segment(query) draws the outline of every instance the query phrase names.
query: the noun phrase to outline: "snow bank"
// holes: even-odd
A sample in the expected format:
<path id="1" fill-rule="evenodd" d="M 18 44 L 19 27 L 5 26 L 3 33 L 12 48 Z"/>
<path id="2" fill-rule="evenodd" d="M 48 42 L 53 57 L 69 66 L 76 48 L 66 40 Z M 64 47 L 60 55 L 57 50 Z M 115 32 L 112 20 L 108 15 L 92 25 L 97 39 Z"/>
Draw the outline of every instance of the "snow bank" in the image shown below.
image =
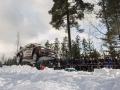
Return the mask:
<path id="1" fill-rule="evenodd" d="M 38 70 L 34 67 L 30 67 L 30 66 L 25 65 L 23 66 L 4 66 L 1 68 L 0 69 L 0 90 L 120 90 L 120 70 L 108 69 L 105 68 L 101 69 L 95 69 L 93 73 L 89 72 L 82 72 L 84 71 L 76 72 L 67 72 L 63 70 L 54 70 L 51 68 L 47 68 L 47 67 L 43 70 Z"/>
<path id="2" fill-rule="evenodd" d="M 98 75 L 110 77 L 116 77 L 120 76 L 120 69 L 112 69 L 105 68 L 101 69 L 95 69 L 94 71 L 94 75 Z"/>

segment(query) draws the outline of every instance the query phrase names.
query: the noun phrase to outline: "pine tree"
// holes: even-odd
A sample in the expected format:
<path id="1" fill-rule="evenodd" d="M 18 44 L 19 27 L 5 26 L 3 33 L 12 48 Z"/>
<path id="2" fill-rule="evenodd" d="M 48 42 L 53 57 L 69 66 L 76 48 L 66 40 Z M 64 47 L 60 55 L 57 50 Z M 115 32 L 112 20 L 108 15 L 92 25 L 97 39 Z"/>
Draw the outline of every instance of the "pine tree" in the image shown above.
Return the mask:
<path id="1" fill-rule="evenodd" d="M 77 59 L 81 58 L 80 57 L 80 50 L 81 52 L 80 43 L 80 37 L 77 35 L 74 42 L 74 40 L 72 40 L 72 56 Z"/>
<path id="2" fill-rule="evenodd" d="M 52 42 L 49 47 L 51 48 L 49 49 L 54 49 L 54 44 Z"/>
<path id="3" fill-rule="evenodd" d="M 14 56 L 11 62 L 12 65 L 17 65 L 16 57 Z"/>
<path id="4" fill-rule="evenodd" d="M 54 46 L 54 50 L 58 53 L 59 53 L 60 47 L 60 40 L 59 42 L 58 38 L 55 38 Z"/>
<path id="5" fill-rule="evenodd" d="M 89 35 L 88 37 L 88 41 L 87 39 L 88 43 L 87 47 L 88 46 L 87 48 L 89 49 L 87 49 L 90 56 L 94 48 L 93 42 L 91 37 Z"/>
<path id="6" fill-rule="evenodd" d="M 68 56 L 68 38 L 66 36 L 63 38 L 63 42 L 61 44 L 61 54 L 63 58 L 67 58 Z"/>
<path id="7" fill-rule="evenodd" d="M 100 55 L 99 52 L 95 49 L 93 49 L 93 53 L 92 51 L 89 57 L 96 58 L 97 60 Z"/>
<path id="8" fill-rule="evenodd" d="M 120 5 L 120 0 L 99 0 L 98 6 L 99 5 L 101 7 L 99 13 L 98 12 L 97 17 L 101 18 L 101 22 L 105 25 L 107 31 L 105 35 L 106 36 L 101 39 L 104 41 L 104 46 L 108 48 L 110 51 L 110 52 L 112 56 L 112 51 L 114 51 L 114 47 L 113 44 L 117 42 L 113 42 L 113 41 L 116 37 L 116 35 L 120 35 L 120 23 L 119 25 L 120 19 L 119 20 L 120 16 L 120 7 L 119 9 Z"/>
<path id="9" fill-rule="evenodd" d="M 80 20 L 84 18 L 84 11 L 89 10 L 87 11 L 92 11 L 93 9 L 93 5 L 92 5 L 89 3 L 84 3 L 83 0 L 75 0 L 74 3 L 68 3 L 68 0 L 53 0 L 54 3 L 53 6 L 49 12 L 49 14 L 53 15 L 52 16 L 52 19 L 50 23 L 53 27 L 59 30 L 61 28 L 65 28 L 68 33 L 68 38 L 69 52 L 69 56 L 71 59 L 71 37 L 70 28 L 75 27 L 78 31 L 82 31 L 83 30 L 79 29 L 80 24 L 79 26 L 78 21 L 79 20 Z"/>
<path id="10" fill-rule="evenodd" d="M 48 48 L 50 48 L 50 44 L 48 40 L 47 41 L 45 44 L 45 47 Z"/>
<path id="11" fill-rule="evenodd" d="M 80 43 L 80 38 L 77 34 L 75 41 L 76 45 L 76 58 L 79 59 L 80 57 L 81 50 Z"/>
<path id="12" fill-rule="evenodd" d="M 76 56 L 77 52 L 77 46 L 74 40 L 72 40 L 72 56 L 73 58 L 77 58 L 77 54 Z"/>
<path id="13" fill-rule="evenodd" d="M 87 55 L 88 49 L 88 44 L 85 38 L 82 40 L 82 46 L 83 54 L 85 57 L 89 55 Z"/>

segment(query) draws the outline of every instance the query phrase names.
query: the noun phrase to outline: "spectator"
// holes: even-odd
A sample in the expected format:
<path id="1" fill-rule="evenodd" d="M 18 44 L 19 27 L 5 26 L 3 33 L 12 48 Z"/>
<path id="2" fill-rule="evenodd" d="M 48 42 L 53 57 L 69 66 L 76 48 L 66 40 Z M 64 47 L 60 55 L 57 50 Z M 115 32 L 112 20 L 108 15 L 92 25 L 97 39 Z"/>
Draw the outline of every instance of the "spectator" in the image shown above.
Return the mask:
<path id="1" fill-rule="evenodd" d="M 64 59 L 60 58 L 60 65 L 62 69 L 63 67 L 63 60 Z"/>
<path id="2" fill-rule="evenodd" d="M 93 71 L 93 69 L 92 58 L 90 57 L 87 64 L 88 64 L 88 71 L 91 71 L 89 72 Z"/>
<path id="3" fill-rule="evenodd" d="M 67 59 L 63 58 L 63 69 L 67 68 L 66 67 L 66 60 Z"/>
<path id="4" fill-rule="evenodd" d="M 78 59 L 74 60 L 76 61 L 76 66 L 75 68 L 78 72 L 79 68 L 79 60 Z"/>
<path id="5" fill-rule="evenodd" d="M 116 58 L 112 60 L 112 65 L 113 69 L 116 69 L 116 64 L 115 63 L 117 59 L 118 58 Z"/>
<path id="6" fill-rule="evenodd" d="M 87 67 L 88 63 L 88 59 L 86 58 L 84 58 L 84 70 L 87 71 L 88 69 L 88 65 Z"/>
<path id="7" fill-rule="evenodd" d="M 74 62 L 74 58 L 72 57 L 70 61 L 71 65 L 71 67 L 75 67 L 73 66 Z"/>
<path id="8" fill-rule="evenodd" d="M 45 62 L 43 62 L 41 68 L 41 70 L 44 70 L 45 66 Z"/>
<path id="9" fill-rule="evenodd" d="M 39 60 L 37 64 L 38 69 L 40 69 L 41 71 L 42 65 L 42 60 Z"/>
<path id="10" fill-rule="evenodd" d="M 112 61 L 110 57 L 108 57 L 107 62 L 107 67 L 110 68 L 112 67 Z"/>
<path id="11" fill-rule="evenodd" d="M 70 62 L 69 64 L 70 60 L 68 57 L 66 61 L 67 67 L 68 69 L 70 66 Z"/>
<path id="12" fill-rule="evenodd" d="M 79 69 L 81 72 L 82 69 L 82 65 L 83 67 L 82 60 L 84 59 L 80 58 L 79 61 Z"/>
<path id="13" fill-rule="evenodd" d="M 82 63 L 81 67 L 81 70 L 85 71 L 85 59 L 83 57 L 81 61 L 82 61 L 81 65 Z"/>
<path id="14" fill-rule="evenodd" d="M 115 60 L 116 68 L 116 69 L 120 69 L 120 58 L 117 58 L 116 62 Z"/>
<path id="15" fill-rule="evenodd" d="M 93 59 L 93 69 L 94 71 L 95 67 L 96 69 L 98 64 L 96 59 L 94 57 Z"/>
<path id="16" fill-rule="evenodd" d="M 100 68 L 104 68 L 105 64 L 105 60 L 102 58 L 101 57 L 99 61 L 100 63 Z"/>
<path id="17" fill-rule="evenodd" d="M 61 60 L 58 60 L 58 68 L 59 70 L 61 66 L 60 61 Z"/>

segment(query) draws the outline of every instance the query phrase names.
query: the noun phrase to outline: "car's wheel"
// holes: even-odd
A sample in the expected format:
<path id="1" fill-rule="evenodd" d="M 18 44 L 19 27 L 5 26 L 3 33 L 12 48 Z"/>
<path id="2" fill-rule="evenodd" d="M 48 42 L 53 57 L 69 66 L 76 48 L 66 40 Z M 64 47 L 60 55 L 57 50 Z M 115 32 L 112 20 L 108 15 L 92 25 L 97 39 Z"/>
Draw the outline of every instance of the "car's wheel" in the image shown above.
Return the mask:
<path id="1" fill-rule="evenodd" d="M 35 62 L 35 66 L 38 70 L 39 68 L 38 62 L 39 58 L 38 55 L 35 53 L 34 52 L 32 58 Z"/>
<path id="2" fill-rule="evenodd" d="M 18 66 L 20 63 L 20 56 L 18 55 L 16 61 Z"/>
<path id="3" fill-rule="evenodd" d="M 38 57 L 36 53 L 34 53 L 32 58 L 33 58 L 34 61 L 37 61 Z"/>

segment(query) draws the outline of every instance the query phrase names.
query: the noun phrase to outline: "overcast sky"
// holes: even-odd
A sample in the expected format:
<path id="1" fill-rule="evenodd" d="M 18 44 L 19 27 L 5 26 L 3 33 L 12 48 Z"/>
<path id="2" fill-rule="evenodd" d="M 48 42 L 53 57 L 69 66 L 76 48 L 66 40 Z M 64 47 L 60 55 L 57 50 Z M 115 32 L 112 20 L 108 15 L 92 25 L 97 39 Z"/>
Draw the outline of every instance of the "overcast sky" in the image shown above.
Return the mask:
<path id="1" fill-rule="evenodd" d="M 51 15 L 48 14 L 48 12 L 51 8 L 53 4 L 52 0 L 15 0 L 0 0 L 0 58 L 4 53 L 5 55 L 5 57 L 13 57 L 16 51 L 16 46 L 17 34 L 19 31 L 20 37 L 20 45 L 24 46 L 24 45 L 32 42 L 39 43 L 43 45 L 48 40 L 52 42 L 56 39 L 54 38 L 59 38 L 59 40 L 62 40 L 64 36 L 67 36 L 67 32 L 66 34 L 64 30 L 62 30 L 58 31 L 53 28 L 52 27 L 49 23 L 51 19 Z M 73 31 L 72 32 L 72 39 L 73 39 L 78 35 L 83 36 L 81 37 L 85 37 L 88 36 L 84 33 L 80 34 L 75 30 Z M 87 27 L 87 23 L 83 21 L 81 27 L 85 28 Z"/>

